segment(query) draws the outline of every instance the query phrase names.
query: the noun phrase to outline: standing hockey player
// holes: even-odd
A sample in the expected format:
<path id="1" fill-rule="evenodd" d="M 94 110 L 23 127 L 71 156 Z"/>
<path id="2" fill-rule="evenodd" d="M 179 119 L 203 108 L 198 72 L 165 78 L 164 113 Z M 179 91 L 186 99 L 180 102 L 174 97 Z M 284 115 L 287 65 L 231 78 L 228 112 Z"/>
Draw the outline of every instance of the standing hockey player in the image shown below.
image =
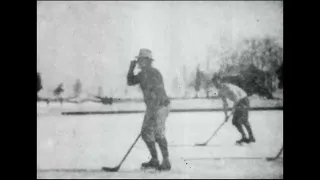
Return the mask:
<path id="1" fill-rule="evenodd" d="M 249 100 L 245 91 L 239 87 L 233 84 L 227 83 L 222 83 L 220 77 L 217 75 L 215 75 L 212 80 L 214 85 L 218 90 L 218 95 L 222 99 L 223 103 L 224 112 L 226 117 L 226 121 L 228 120 L 227 111 L 228 106 L 227 99 L 231 100 L 234 104 L 234 109 L 233 107 L 234 112 L 233 116 L 232 123 L 237 129 L 241 135 L 242 138 L 240 140 L 236 141 L 236 144 L 248 143 L 255 142 L 255 140 L 248 117 Z M 249 137 L 248 139 L 243 129 L 243 125 L 245 127 L 248 133 Z"/>
<path id="2" fill-rule="evenodd" d="M 162 76 L 160 72 L 156 68 L 152 67 L 153 58 L 152 57 L 152 52 L 148 49 L 140 49 L 139 55 L 136 57 L 138 61 L 131 61 L 129 71 L 127 77 L 127 84 L 131 86 L 139 84 L 142 90 L 146 107 L 147 107 L 143 122 L 141 133 L 142 138 L 146 144 L 149 151 L 151 155 L 151 160 L 148 162 L 142 163 L 141 168 L 154 168 L 160 170 L 171 170 L 171 165 L 169 159 L 168 146 L 167 141 L 165 135 L 165 123 L 168 116 L 170 110 L 169 106 L 170 102 L 165 90 Z M 159 163 L 156 147 L 156 142 L 159 146 L 163 157 L 164 158 L 160 166 Z M 137 62 L 141 70 L 137 75 L 134 75 L 134 69 Z"/>
<path id="3" fill-rule="evenodd" d="M 39 91 L 43 88 L 42 85 L 41 77 L 40 73 L 37 72 L 37 93 L 39 93 Z"/>

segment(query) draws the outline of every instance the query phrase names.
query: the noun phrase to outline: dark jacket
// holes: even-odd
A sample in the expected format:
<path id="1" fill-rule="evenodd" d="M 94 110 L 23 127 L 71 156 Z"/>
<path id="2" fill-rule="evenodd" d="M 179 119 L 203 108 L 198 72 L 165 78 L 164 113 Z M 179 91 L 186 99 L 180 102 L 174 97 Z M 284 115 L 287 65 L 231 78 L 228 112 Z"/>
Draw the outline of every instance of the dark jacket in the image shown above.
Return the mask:
<path id="1" fill-rule="evenodd" d="M 139 74 L 135 75 L 134 74 L 133 72 L 134 68 L 130 67 L 127 77 L 127 83 L 130 87 L 134 85 L 139 84 L 142 90 L 144 98 L 145 103 L 147 107 L 147 108 L 156 109 L 159 107 L 168 105 L 170 102 L 165 90 L 164 87 L 163 79 L 161 73 L 156 69 L 152 67 L 142 70 Z"/>

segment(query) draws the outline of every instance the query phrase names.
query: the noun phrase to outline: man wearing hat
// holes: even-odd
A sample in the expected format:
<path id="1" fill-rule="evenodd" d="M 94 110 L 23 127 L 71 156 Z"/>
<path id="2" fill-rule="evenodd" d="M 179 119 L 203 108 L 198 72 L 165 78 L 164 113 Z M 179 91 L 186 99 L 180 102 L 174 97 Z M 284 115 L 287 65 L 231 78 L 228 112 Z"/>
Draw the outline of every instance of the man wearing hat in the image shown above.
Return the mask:
<path id="1" fill-rule="evenodd" d="M 142 127 L 141 134 L 142 138 L 146 144 L 149 151 L 151 155 L 151 160 L 148 162 L 142 163 L 141 168 L 154 168 L 160 170 L 171 170 L 171 165 L 169 159 L 168 146 L 167 141 L 165 135 L 165 123 L 167 118 L 170 111 L 169 105 L 170 101 L 166 93 L 162 76 L 158 69 L 152 67 L 153 58 L 152 57 L 152 52 L 148 49 L 140 49 L 139 55 L 136 57 L 138 61 L 132 60 L 130 66 L 129 71 L 127 77 L 127 84 L 131 86 L 139 84 L 142 90 L 144 98 L 145 103 L 147 108 L 145 114 Z M 156 142 L 159 145 L 163 158 L 161 165 L 159 163 L 156 147 Z M 137 63 L 141 71 L 136 75 L 134 75 L 134 69 Z"/>
<path id="2" fill-rule="evenodd" d="M 40 73 L 37 72 L 37 95 L 39 92 L 43 87 L 42 86 L 41 77 Z M 37 96 L 38 98 L 38 95 Z"/>

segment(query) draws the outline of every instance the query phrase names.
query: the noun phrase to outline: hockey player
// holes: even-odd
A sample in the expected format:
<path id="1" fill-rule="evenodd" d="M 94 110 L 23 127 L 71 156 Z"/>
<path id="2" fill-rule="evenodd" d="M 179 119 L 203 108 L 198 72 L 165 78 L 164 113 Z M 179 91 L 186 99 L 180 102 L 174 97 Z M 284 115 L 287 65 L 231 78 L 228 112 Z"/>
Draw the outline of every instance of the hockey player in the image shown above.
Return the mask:
<path id="1" fill-rule="evenodd" d="M 232 123 L 237 129 L 241 135 L 242 138 L 240 140 L 236 141 L 236 144 L 249 143 L 255 142 L 256 141 L 253 134 L 250 123 L 248 120 L 248 116 L 249 100 L 245 91 L 239 87 L 233 84 L 227 83 L 222 83 L 220 77 L 216 74 L 212 79 L 213 83 L 218 90 L 218 96 L 222 99 L 223 103 L 224 112 L 226 117 L 226 121 L 228 120 L 227 111 L 228 106 L 227 99 L 231 100 L 234 104 L 234 109 L 233 107 L 234 112 L 233 116 Z M 243 125 L 245 127 L 248 133 L 249 137 L 248 139 L 243 129 Z"/>
<path id="2" fill-rule="evenodd" d="M 170 101 L 167 95 L 165 90 L 162 76 L 160 72 L 156 68 L 152 67 L 153 58 L 152 57 L 152 52 L 148 49 L 140 49 L 139 55 L 136 57 L 138 61 L 131 61 L 131 62 L 127 77 L 127 84 L 131 86 L 139 84 L 142 90 L 144 98 L 144 101 L 147 107 L 143 122 L 141 133 L 142 138 L 146 144 L 149 151 L 151 155 L 151 160 L 148 162 L 142 163 L 141 168 L 154 168 L 160 170 L 171 170 L 171 165 L 169 159 L 168 146 L 167 141 L 165 135 L 165 123 L 168 116 L 170 110 L 169 107 Z M 159 163 L 156 147 L 156 142 L 159 145 L 163 158 L 161 165 Z M 137 63 L 141 70 L 137 75 L 134 75 L 134 69 Z"/>
<path id="3" fill-rule="evenodd" d="M 40 73 L 37 72 L 37 93 L 43 88 L 42 85 L 41 77 Z"/>

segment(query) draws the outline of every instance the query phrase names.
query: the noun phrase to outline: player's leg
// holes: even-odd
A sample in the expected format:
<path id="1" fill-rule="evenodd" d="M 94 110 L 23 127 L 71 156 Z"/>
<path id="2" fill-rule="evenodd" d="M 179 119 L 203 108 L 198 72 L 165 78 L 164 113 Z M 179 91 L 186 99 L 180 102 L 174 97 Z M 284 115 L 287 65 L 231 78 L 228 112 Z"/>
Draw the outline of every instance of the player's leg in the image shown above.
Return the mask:
<path id="1" fill-rule="evenodd" d="M 159 168 L 159 170 L 170 170 L 171 168 L 171 164 L 169 160 L 168 144 L 167 141 L 165 134 L 165 126 L 166 120 L 169 114 L 170 110 L 170 108 L 164 106 L 159 109 L 156 114 L 156 123 L 155 136 L 157 143 L 158 143 L 162 154 L 163 160 Z"/>
<path id="2" fill-rule="evenodd" d="M 247 141 L 246 135 L 243 128 L 241 121 L 242 113 L 241 109 L 236 107 L 235 111 L 233 116 L 232 123 L 237 129 L 241 135 L 241 139 L 235 142 L 238 144 L 240 144 Z"/>
<path id="3" fill-rule="evenodd" d="M 158 168 L 159 166 L 159 162 L 156 148 L 155 141 L 154 128 L 155 124 L 152 118 L 153 118 L 153 114 L 151 111 L 147 110 L 145 115 L 143 123 L 141 132 L 141 136 L 147 147 L 150 153 L 151 157 L 150 161 L 143 163 L 142 163 L 141 167 L 144 168 Z"/>
<path id="4" fill-rule="evenodd" d="M 254 142 L 256 141 L 252 131 L 251 125 L 249 121 L 249 113 L 248 109 L 249 105 L 249 101 L 248 98 L 245 98 L 243 101 L 241 122 L 244 126 L 246 129 L 248 133 L 249 139 L 248 138 L 248 143 Z"/>
<path id="5" fill-rule="evenodd" d="M 248 120 L 244 123 L 244 127 L 245 127 L 247 131 L 249 136 L 248 143 L 255 142 L 256 142 L 256 140 L 253 134 L 250 122 Z"/>

